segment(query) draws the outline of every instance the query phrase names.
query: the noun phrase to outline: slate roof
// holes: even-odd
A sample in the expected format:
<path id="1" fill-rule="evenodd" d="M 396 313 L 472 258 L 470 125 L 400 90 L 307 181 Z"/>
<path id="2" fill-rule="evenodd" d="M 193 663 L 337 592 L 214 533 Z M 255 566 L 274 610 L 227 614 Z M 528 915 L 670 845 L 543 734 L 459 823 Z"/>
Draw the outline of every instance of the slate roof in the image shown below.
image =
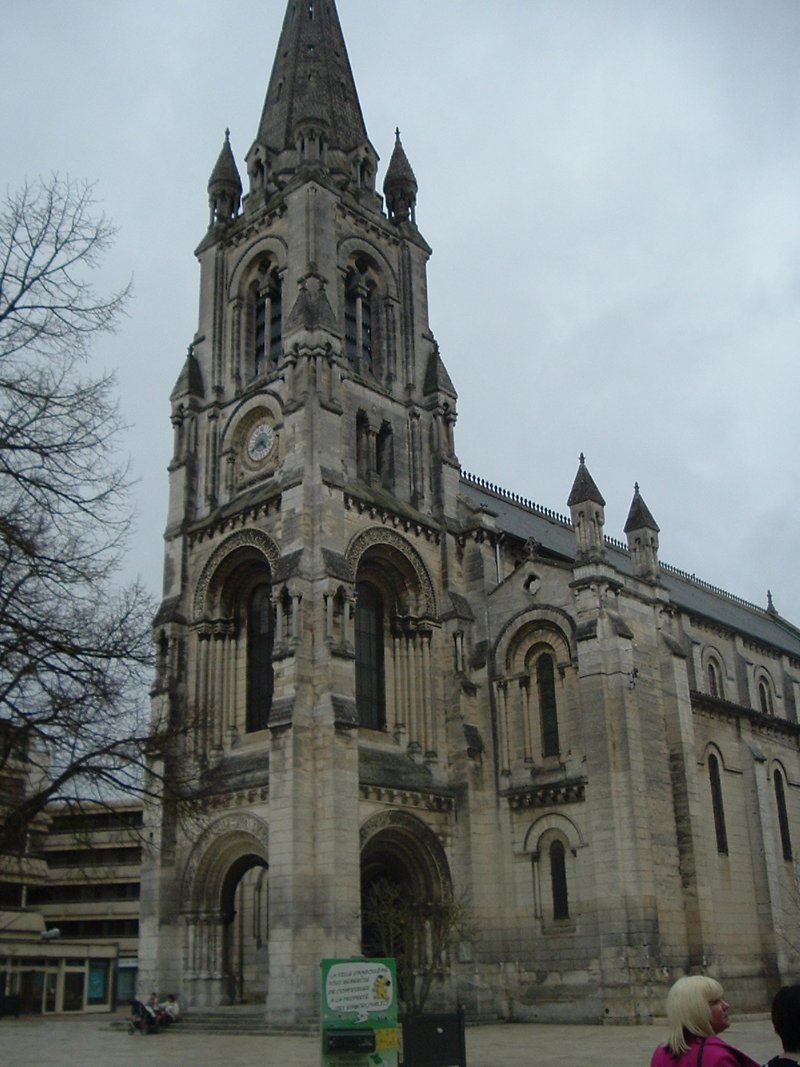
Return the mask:
<path id="1" fill-rule="evenodd" d="M 275 151 L 295 147 L 295 128 L 299 122 L 310 120 L 324 125 L 329 146 L 348 151 L 369 141 L 334 0 L 306 0 L 302 4 L 289 0 L 277 48 L 259 128 L 258 140 Z"/>
<path id="2" fill-rule="evenodd" d="M 242 190 L 242 185 L 240 177 L 229 141 L 229 131 L 226 130 L 224 142 L 218 158 L 208 182 L 209 193 L 217 186 L 231 187 L 240 194 Z"/>
<path id="3" fill-rule="evenodd" d="M 661 581 L 668 591 L 672 602 L 679 608 L 736 631 L 754 640 L 774 646 L 791 655 L 800 657 L 800 629 L 774 612 L 757 606 L 717 588 L 678 569 L 661 563 Z M 575 554 L 575 533 L 570 521 L 564 516 L 474 478 L 464 472 L 461 479 L 461 492 L 473 506 L 486 509 L 494 515 L 499 529 L 524 541 L 534 539 L 544 552 L 567 561 L 573 561 Z M 607 561 L 625 575 L 632 575 L 632 564 L 627 549 L 620 543 L 606 538 Z"/>
<path id="4" fill-rule="evenodd" d="M 396 132 L 396 141 L 384 181 L 384 191 L 396 185 L 405 186 L 417 193 L 418 185 L 415 176 L 400 139 L 399 128 Z"/>
<path id="5" fill-rule="evenodd" d="M 660 529 L 640 493 L 638 484 L 635 484 L 634 495 L 624 529 L 625 533 L 643 529 L 649 529 L 660 533 Z"/>

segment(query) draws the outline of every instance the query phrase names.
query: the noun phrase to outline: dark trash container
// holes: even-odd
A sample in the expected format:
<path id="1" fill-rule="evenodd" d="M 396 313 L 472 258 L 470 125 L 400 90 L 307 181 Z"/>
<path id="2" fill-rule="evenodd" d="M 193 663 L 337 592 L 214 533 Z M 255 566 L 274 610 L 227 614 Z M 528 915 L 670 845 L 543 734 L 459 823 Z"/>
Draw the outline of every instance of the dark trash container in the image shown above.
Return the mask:
<path id="1" fill-rule="evenodd" d="M 0 996 L 0 1017 L 13 1015 L 18 1018 L 21 1013 L 21 997 L 17 995 Z"/>
<path id="2" fill-rule="evenodd" d="M 466 1067 L 465 1026 L 463 1007 L 452 1013 L 426 1014 L 406 1019 L 403 1023 L 403 1067 Z"/>

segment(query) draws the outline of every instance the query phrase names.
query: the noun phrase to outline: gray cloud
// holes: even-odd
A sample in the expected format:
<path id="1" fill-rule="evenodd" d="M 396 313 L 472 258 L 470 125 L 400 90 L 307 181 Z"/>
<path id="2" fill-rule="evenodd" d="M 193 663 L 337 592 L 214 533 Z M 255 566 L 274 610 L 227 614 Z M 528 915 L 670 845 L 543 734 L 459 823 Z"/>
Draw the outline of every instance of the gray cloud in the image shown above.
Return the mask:
<path id="1" fill-rule="evenodd" d="M 397 124 L 420 184 L 418 222 L 434 251 L 430 272 L 430 319 L 460 398 L 456 445 L 465 468 L 563 512 L 581 449 L 607 501 L 607 533 L 620 537 L 635 479 L 660 525 L 663 559 L 762 605 L 771 586 L 778 610 L 800 622 L 800 578 L 795 560 L 800 514 L 796 453 L 800 303 L 800 140 L 797 136 L 800 6 L 793 0 L 629 0 L 425 0 L 405 0 L 401 7 L 368 0 L 339 0 L 339 9 L 370 136 L 386 164 Z M 158 590 L 171 439 L 167 398 L 196 325 L 198 272 L 191 256 L 207 225 L 206 182 L 228 125 L 240 164 L 255 133 L 285 5 L 281 0 L 222 10 L 209 0 L 13 1 L 5 11 L 3 186 L 17 187 L 25 176 L 59 170 L 90 179 L 121 233 L 107 269 L 109 287 L 134 274 L 136 299 L 117 336 L 97 348 L 98 362 L 117 368 L 138 478 L 139 532 L 129 562 Z"/>

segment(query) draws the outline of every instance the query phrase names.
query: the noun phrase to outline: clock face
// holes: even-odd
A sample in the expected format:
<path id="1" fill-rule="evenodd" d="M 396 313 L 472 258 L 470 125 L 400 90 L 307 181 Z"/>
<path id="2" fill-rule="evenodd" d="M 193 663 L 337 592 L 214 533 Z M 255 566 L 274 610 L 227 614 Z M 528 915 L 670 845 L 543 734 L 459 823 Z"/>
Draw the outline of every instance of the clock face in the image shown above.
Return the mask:
<path id="1" fill-rule="evenodd" d="M 275 433 L 269 423 L 262 421 L 255 426 L 250 433 L 247 440 L 247 454 L 251 461 L 259 462 L 266 458 L 272 448 L 275 438 Z"/>

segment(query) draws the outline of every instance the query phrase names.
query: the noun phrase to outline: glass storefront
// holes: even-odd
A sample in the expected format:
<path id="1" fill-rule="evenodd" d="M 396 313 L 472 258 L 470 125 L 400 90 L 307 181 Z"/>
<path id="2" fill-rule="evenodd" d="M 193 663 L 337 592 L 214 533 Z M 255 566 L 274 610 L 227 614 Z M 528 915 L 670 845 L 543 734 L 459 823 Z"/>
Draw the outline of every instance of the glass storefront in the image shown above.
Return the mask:
<path id="1" fill-rule="evenodd" d="M 32 957 L 0 956 L 0 996 L 18 998 L 20 1011 L 27 1014 L 109 1011 L 113 1008 L 113 991 L 116 959 L 99 956 L 71 957 Z"/>

